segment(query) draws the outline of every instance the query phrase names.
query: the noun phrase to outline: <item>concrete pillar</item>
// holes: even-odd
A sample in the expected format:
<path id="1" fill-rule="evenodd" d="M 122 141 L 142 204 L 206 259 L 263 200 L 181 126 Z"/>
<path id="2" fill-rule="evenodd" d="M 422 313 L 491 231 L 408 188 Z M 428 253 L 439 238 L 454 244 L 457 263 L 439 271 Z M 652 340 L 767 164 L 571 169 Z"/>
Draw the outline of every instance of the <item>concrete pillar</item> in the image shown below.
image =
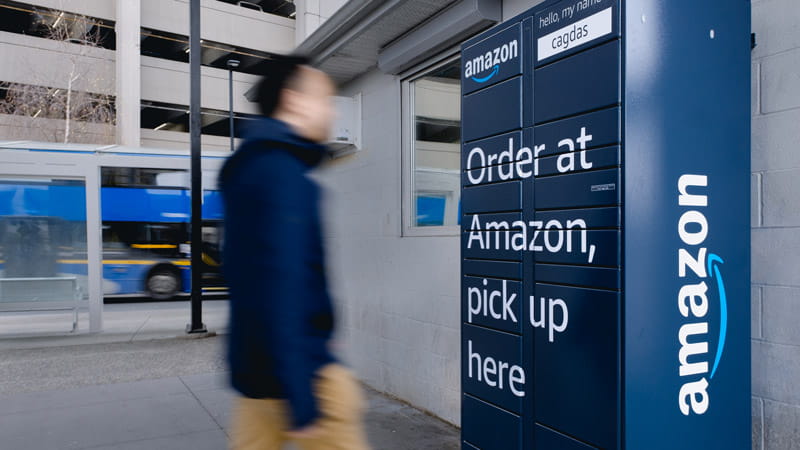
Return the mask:
<path id="1" fill-rule="evenodd" d="M 140 36 L 141 20 L 141 0 L 116 0 L 116 73 L 117 143 L 121 145 L 139 147 L 140 141 L 141 68 Z"/>
<path id="2" fill-rule="evenodd" d="M 295 33 L 297 46 L 301 43 L 317 29 L 323 23 L 333 15 L 347 0 L 295 0 L 296 16 L 295 15 L 296 22 Z"/>
<path id="3" fill-rule="evenodd" d="M 309 5 L 309 0 L 295 0 L 294 5 L 295 3 L 295 43 L 298 45 L 303 42 L 310 33 L 306 18 L 309 14 L 309 6 L 315 6 L 313 5 Z"/>

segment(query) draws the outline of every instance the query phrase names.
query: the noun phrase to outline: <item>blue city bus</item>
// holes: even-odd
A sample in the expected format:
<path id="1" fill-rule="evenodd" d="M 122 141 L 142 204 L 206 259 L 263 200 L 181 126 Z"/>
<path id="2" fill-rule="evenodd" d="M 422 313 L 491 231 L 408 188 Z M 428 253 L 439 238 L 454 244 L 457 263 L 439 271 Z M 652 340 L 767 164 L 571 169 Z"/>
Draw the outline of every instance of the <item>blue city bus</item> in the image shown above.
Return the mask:
<path id="1" fill-rule="evenodd" d="M 191 207 L 189 190 L 183 187 L 156 185 L 119 185 L 119 171 L 129 171 L 135 179 L 136 173 L 142 171 L 155 172 L 151 169 L 104 167 L 101 194 L 101 212 L 103 232 L 103 263 L 104 293 L 108 295 L 135 294 L 143 292 L 156 300 L 169 299 L 181 292 L 190 292 L 190 217 Z M 225 289 L 220 273 L 220 244 L 222 217 L 221 198 L 218 191 L 205 191 L 203 198 L 202 260 L 203 264 L 203 284 L 207 290 Z M 179 175 L 186 174 L 175 171 Z"/>
<path id="2" fill-rule="evenodd" d="M 164 169 L 152 168 L 154 158 L 176 158 L 170 154 L 163 155 L 151 153 L 124 153 L 131 166 L 139 164 L 150 167 L 117 167 L 97 159 L 101 175 L 100 214 L 102 225 L 103 292 L 105 296 L 144 295 L 157 300 L 165 300 L 190 291 L 191 208 L 188 170 L 171 168 Z M 84 286 L 87 275 L 86 214 L 86 187 L 82 181 L 49 179 L 40 180 L 4 176 L 0 181 L 0 273 L 7 277 L 76 276 Z M 206 190 L 203 194 L 202 236 L 203 292 L 226 290 L 220 271 L 220 251 L 222 232 L 222 213 L 221 196 L 217 190 Z M 205 185 L 214 187 L 215 171 L 204 171 Z M 98 153 L 92 150 L 79 151 L 70 150 L 59 153 Z M 187 156 L 176 156 L 187 161 Z M 174 163 L 163 165 L 175 167 Z"/>

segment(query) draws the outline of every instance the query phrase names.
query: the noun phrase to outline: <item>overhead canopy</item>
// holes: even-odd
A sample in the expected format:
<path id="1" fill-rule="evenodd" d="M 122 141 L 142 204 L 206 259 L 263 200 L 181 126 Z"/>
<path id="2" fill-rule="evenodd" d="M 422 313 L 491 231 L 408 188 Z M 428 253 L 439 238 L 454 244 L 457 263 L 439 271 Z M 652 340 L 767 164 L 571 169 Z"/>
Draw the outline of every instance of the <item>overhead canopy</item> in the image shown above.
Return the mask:
<path id="1" fill-rule="evenodd" d="M 350 0 L 298 47 L 297 52 L 311 56 L 315 65 L 326 72 L 341 86 L 377 66 L 388 73 L 397 73 L 422 59 L 498 22 L 501 18 L 501 1 L 495 0 Z"/>

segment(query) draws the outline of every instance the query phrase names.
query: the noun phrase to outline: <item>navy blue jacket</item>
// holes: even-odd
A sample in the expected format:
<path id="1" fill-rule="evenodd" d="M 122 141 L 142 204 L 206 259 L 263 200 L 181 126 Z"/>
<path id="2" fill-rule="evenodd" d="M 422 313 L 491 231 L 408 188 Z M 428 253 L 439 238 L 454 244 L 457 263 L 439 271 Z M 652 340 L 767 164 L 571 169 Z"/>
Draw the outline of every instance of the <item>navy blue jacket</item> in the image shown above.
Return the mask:
<path id="1" fill-rule="evenodd" d="M 298 136 L 283 122 L 272 119 L 262 119 L 249 130 L 242 145 L 226 162 L 219 176 L 225 211 L 223 271 L 230 290 L 231 313 L 228 356 L 233 387 L 248 398 L 287 398 L 291 411 L 293 428 L 300 428 L 310 424 L 319 415 L 312 389 L 315 374 L 320 367 L 334 361 L 327 345 L 333 330 L 333 311 L 326 284 L 319 212 L 319 188 L 307 175 L 307 171 L 319 163 L 326 153 L 324 147 Z"/>

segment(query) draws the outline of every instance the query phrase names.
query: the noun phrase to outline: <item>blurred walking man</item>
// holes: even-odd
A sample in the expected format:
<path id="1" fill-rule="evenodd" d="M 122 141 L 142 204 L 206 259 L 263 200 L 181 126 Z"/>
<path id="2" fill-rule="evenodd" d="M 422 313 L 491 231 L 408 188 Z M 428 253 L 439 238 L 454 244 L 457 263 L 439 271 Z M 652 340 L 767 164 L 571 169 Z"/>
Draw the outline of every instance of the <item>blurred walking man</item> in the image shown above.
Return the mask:
<path id="1" fill-rule="evenodd" d="M 326 284 L 319 212 L 319 188 L 306 174 L 326 157 L 326 148 L 321 144 L 328 139 L 334 115 L 332 102 L 335 86 L 324 73 L 310 67 L 304 58 L 286 57 L 275 62 L 258 87 L 258 103 L 265 117 L 251 128 L 240 148 L 228 159 L 219 177 L 225 206 L 224 273 L 230 289 L 231 315 L 228 353 L 233 387 L 241 394 L 234 409 L 230 447 L 235 450 L 279 450 L 286 441 L 292 441 L 302 450 L 331 449 L 368 450 L 362 423 L 364 400 L 360 386 L 351 373 L 336 362 L 328 347 L 334 325 L 333 311 Z"/>

